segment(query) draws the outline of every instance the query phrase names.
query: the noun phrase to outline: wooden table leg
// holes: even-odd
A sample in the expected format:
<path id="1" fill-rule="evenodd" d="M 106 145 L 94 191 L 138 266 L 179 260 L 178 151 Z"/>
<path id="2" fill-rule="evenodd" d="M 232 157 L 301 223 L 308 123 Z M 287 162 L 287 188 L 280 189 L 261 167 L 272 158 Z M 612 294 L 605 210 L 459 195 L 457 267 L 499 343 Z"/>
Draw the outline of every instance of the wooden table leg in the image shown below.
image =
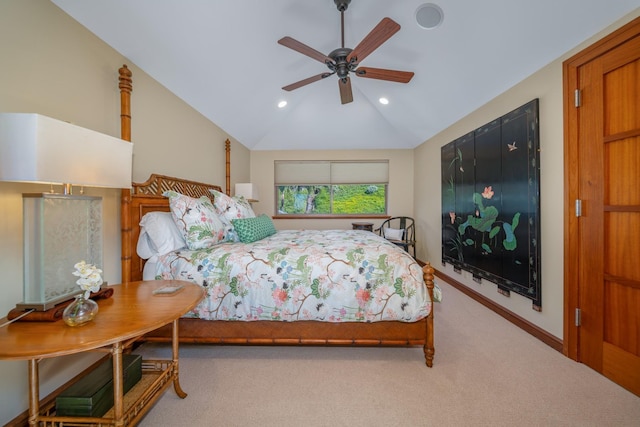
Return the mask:
<path id="1" fill-rule="evenodd" d="M 174 389 L 176 393 L 179 397 L 183 399 L 187 397 L 187 393 L 183 391 L 179 383 L 179 364 L 178 347 L 179 343 L 178 328 L 178 318 L 172 322 L 172 358 L 174 366 Z"/>
<path id="2" fill-rule="evenodd" d="M 38 361 L 35 359 L 28 359 L 29 399 L 29 415 L 28 422 L 30 426 L 35 426 L 38 424 L 39 412 L 39 382 Z"/>
<path id="3" fill-rule="evenodd" d="M 118 343 L 113 344 L 112 352 L 113 372 L 114 400 L 114 416 L 115 426 L 124 426 L 124 410 L 123 387 L 123 373 L 122 352 L 123 350 L 122 343 L 118 342 Z"/>

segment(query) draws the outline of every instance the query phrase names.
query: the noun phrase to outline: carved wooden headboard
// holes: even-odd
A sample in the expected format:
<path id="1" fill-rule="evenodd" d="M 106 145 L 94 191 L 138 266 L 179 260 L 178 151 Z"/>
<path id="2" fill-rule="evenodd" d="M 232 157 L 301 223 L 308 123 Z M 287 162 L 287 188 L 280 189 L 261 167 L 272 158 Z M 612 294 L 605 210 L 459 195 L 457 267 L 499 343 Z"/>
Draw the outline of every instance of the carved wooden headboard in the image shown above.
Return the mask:
<path id="1" fill-rule="evenodd" d="M 210 184 L 157 174 L 152 174 L 148 180 L 142 183 L 132 183 L 131 189 L 122 189 L 121 200 L 121 247 L 122 283 L 142 280 L 142 273 L 145 261 L 138 256 L 136 250 L 138 238 L 140 234 L 140 221 L 146 213 L 154 211 L 169 211 L 169 200 L 162 195 L 165 191 L 172 190 L 196 198 L 203 196 L 213 198 L 209 190 L 213 189 L 222 192 L 222 188 L 218 185 Z M 121 138 L 131 142 L 131 124 L 130 97 L 132 89 L 132 74 L 125 64 L 119 71 L 119 85 L 121 96 Z M 225 142 L 226 162 L 226 184 L 225 193 L 230 196 L 230 142 L 227 138 Z"/>
<path id="2" fill-rule="evenodd" d="M 203 196 L 212 197 L 210 189 L 222 191 L 220 186 L 166 176 L 154 174 L 144 183 L 132 183 L 132 190 L 122 190 L 121 206 L 122 272 L 122 283 L 141 280 L 145 261 L 138 256 L 136 252 L 137 243 L 140 233 L 140 228 L 139 224 L 142 218 L 146 213 L 156 211 L 169 211 L 169 199 L 161 195 L 168 190 L 172 190 L 196 198 Z"/>

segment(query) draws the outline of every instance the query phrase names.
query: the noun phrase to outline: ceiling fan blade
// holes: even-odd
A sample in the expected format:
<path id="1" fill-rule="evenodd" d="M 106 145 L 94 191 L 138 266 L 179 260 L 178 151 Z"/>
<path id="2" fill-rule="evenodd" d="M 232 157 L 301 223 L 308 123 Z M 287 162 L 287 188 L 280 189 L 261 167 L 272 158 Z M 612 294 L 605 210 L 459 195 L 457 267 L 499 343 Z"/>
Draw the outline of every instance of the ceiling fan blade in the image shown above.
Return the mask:
<path id="1" fill-rule="evenodd" d="M 341 102 L 343 104 L 349 103 L 353 101 L 353 96 L 350 78 L 347 76 L 344 81 L 344 83 L 342 79 L 338 79 L 339 88 L 340 92 Z"/>
<path id="2" fill-rule="evenodd" d="M 332 75 L 332 73 L 325 72 L 302 80 L 292 84 L 286 86 L 282 88 L 283 90 L 290 91 L 322 79 Z"/>
<path id="3" fill-rule="evenodd" d="M 393 35 L 401 29 L 400 25 L 388 17 L 384 17 L 380 22 L 356 47 L 347 57 L 347 61 L 351 61 L 355 57 L 357 62 L 361 62 L 366 57 L 381 45 Z"/>
<path id="4" fill-rule="evenodd" d="M 411 80 L 415 73 L 411 72 L 385 69 L 366 67 L 360 67 L 355 70 L 355 74 L 359 77 L 371 78 L 402 83 L 407 83 Z"/>
<path id="5" fill-rule="evenodd" d="M 322 63 L 333 62 L 333 60 L 327 56 L 316 50 L 290 37 L 286 36 L 279 40 L 278 39 L 278 43 L 284 46 L 294 50 L 305 55 Z"/>

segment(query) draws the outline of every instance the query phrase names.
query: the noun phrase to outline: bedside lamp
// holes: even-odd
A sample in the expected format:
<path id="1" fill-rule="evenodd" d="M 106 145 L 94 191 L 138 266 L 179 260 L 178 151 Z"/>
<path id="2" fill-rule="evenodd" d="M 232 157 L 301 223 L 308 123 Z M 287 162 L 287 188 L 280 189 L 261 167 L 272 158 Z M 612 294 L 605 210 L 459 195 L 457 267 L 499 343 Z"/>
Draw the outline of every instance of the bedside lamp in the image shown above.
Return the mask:
<path id="1" fill-rule="evenodd" d="M 23 194 L 24 262 L 24 301 L 16 306 L 21 309 L 48 310 L 57 304 L 69 299 L 81 291 L 72 273 L 74 264 L 82 260 L 102 267 L 102 197 L 74 195 L 72 185 L 96 187 L 127 188 L 131 185 L 132 159 L 132 144 L 126 141 L 38 114 L 18 113 L 0 113 L 0 181 L 10 181 L 52 184 L 52 193 Z M 62 194 L 53 192 L 53 184 L 63 184 Z"/>
<path id="2" fill-rule="evenodd" d="M 244 197 L 249 203 L 258 202 L 259 197 L 258 188 L 256 184 L 250 183 L 235 183 L 235 195 Z"/>

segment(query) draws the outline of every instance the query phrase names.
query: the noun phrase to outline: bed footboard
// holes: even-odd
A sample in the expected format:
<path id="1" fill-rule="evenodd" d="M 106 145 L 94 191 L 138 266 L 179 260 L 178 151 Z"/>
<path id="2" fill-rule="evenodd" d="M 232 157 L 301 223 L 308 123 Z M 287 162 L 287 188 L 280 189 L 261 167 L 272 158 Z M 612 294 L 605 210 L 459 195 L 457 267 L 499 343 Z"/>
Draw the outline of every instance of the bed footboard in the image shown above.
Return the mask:
<path id="1" fill-rule="evenodd" d="M 389 321 L 366 323 L 333 323 L 313 321 L 286 322 L 270 321 L 213 321 L 189 318 L 179 319 L 179 341 L 183 343 L 238 345 L 295 345 L 338 346 L 389 346 L 400 347 L 423 346 L 427 366 L 432 367 L 435 353 L 433 334 L 433 306 L 429 316 L 419 321 L 410 323 Z M 144 340 L 152 342 L 171 342 L 171 327 L 164 327 L 145 335 Z M 423 269 L 424 279 L 433 302 L 434 270 L 428 262 Z"/>

